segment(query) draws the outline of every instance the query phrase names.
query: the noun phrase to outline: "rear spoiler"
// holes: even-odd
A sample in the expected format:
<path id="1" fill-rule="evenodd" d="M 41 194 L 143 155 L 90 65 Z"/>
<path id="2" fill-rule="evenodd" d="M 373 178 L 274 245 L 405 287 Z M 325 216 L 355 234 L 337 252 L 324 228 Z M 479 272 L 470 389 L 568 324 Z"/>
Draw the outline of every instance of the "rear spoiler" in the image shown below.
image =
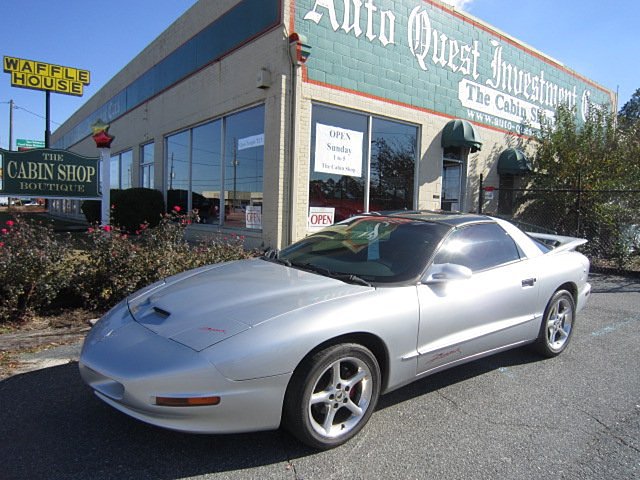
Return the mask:
<path id="1" fill-rule="evenodd" d="M 558 252 L 575 250 L 578 246 L 588 243 L 587 239 L 549 234 L 538 233 L 534 232 L 525 232 L 531 237 L 539 241 L 552 250 L 550 251 L 556 253 Z"/>

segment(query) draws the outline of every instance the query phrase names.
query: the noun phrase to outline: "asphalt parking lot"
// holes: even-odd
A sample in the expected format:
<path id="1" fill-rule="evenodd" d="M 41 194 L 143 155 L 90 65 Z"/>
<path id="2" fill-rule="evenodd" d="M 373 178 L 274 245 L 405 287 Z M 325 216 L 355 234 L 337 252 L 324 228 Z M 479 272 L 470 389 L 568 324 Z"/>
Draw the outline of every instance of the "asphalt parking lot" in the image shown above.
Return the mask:
<path id="1" fill-rule="evenodd" d="M 525 349 L 511 351 L 429 377 L 381 398 L 378 408 L 365 430 L 349 443 L 332 451 L 318 453 L 298 444 L 281 431 L 229 436 L 188 435 L 167 431 L 135 421 L 102 403 L 81 383 L 75 363 L 24 373 L 0 382 L 0 479 L 227 479 L 485 479 L 640 479 L 640 375 L 637 370 L 640 356 L 640 280 L 596 275 L 591 278 L 594 289 L 587 309 L 581 314 L 569 349 L 556 359 L 543 360 Z"/>

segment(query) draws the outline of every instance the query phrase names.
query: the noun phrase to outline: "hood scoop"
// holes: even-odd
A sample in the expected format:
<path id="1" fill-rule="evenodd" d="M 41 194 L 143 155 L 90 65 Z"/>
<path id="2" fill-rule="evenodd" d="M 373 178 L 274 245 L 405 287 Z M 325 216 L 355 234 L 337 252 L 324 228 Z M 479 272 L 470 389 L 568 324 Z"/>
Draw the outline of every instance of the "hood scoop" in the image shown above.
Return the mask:
<path id="1" fill-rule="evenodd" d="M 210 315 L 195 320 L 191 318 L 189 322 L 179 322 L 172 321 L 172 313 L 165 309 L 153 304 L 154 296 L 152 295 L 142 302 L 130 305 L 131 312 L 136 321 L 155 333 L 175 341 L 195 350 L 200 351 L 225 339 L 249 328 L 247 324 L 230 319 L 212 319 Z"/>

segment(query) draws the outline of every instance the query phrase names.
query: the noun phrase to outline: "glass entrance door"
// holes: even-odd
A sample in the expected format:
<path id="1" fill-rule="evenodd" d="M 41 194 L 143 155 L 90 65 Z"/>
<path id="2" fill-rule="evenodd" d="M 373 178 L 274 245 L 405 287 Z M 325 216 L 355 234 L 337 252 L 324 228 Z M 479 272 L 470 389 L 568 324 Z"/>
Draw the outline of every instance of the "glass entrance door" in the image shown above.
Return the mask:
<path id="1" fill-rule="evenodd" d="M 458 161 L 444 159 L 443 164 L 442 187 L 441 209 L 445 211 L 461 211 L 462 186 L 462 162 Z"/>

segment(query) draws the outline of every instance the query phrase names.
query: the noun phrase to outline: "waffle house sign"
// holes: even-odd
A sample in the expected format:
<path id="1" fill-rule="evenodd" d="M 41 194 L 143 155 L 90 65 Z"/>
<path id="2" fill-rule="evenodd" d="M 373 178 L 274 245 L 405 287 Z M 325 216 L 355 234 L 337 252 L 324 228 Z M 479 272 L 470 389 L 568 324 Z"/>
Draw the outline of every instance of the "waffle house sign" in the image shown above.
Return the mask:
<path id="1" fill-rule="evenodd" d="M 13 57 L 3 56 L 3 63 L 4 71 L 11 75 L 11 85 L 15 87 L 47 91 L 77 96 L 82 96 L 84 86 L 90 84 L 90 72 L 86 70 Z"/>

